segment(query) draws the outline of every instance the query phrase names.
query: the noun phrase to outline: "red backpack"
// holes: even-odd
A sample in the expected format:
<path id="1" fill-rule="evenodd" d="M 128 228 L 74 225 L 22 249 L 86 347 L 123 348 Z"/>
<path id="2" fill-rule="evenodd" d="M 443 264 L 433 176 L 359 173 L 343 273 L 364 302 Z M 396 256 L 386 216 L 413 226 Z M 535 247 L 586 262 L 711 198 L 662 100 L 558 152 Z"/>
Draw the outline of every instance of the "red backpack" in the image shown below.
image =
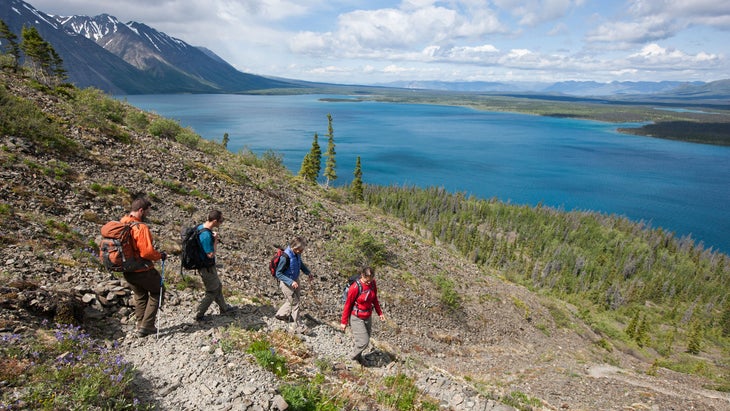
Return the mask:
<path id="1" fill-rule="evenodd" d="M 286 261 L 284 270 L 288 269 L 289 259 L 288 255 L 283 251 L 285 250 L 279 247 L 276 247 L 277 249 L 276 253 L 270 261 L 269 264 L 269 269 L 272 276 L 275 277 L 277 268 L 281 258 L 284 258 Z"/>

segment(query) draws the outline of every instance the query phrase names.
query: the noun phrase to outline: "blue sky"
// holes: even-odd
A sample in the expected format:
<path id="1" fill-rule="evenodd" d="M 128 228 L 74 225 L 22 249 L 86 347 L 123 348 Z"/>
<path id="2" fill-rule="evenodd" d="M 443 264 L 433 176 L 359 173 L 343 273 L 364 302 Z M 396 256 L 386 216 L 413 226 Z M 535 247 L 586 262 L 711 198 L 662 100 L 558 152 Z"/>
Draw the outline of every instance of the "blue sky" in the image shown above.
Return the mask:
<path id="1" fill-rule="evenodd" d="M 453 1 L 412 0 L 400 1 L 370 0 L 159 0 L 35 0 L 28 3 L 44 12 L 63 16 L 109 14 L 123 21 L 138 21 L 195 46 L 207 47 L 240 70 L 251 73 L 305 80 L 353 84 L 372 84 L 409 80 L 554 82 L 559 81 L 711 81 L 730 78 L 730 0 L 475 0 Z"/>

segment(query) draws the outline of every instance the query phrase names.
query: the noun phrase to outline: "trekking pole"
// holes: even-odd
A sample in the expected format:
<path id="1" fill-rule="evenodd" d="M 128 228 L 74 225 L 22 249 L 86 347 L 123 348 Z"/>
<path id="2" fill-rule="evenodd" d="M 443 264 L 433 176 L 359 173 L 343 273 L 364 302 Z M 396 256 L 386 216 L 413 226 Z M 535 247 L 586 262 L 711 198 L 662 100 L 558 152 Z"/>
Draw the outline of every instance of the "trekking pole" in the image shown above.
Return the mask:
<path id="1" fill-rule="evenodd" d="M 162 309 L 161 308 L 164 295 L 164 276 L 165 260 L 161 260 L 161 265 L 160 296 L 158 302 L 158 312 L 156 320 L 156 340 L 160 339 L 159 338 L 159 328 L 161 321 L 160 322 L 161 313 Z"/>

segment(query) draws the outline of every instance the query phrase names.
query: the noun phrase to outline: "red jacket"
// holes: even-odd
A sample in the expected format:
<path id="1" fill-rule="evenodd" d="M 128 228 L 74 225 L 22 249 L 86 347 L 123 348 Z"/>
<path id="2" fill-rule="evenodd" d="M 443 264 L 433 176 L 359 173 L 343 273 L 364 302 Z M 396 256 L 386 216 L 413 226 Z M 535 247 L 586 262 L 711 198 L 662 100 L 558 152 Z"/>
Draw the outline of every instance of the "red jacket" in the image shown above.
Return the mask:
<path id="1" fill-rule="evenodd" d="M 368 284 L 361 283 L 362 287 L 362 291 L 358 296 L 358 286 L 357 282 L 353 282 L 348 289 L 346 300 L 344 306 L 341 320 L 341 324 L 348 324 L 351 312 L 359 318 L 364 319 L 368 319 L 372 314 L 373 308 L 379 316 L 382 316 L 382 312 L 377 295 L 377 287 L 374 279 Z"/>

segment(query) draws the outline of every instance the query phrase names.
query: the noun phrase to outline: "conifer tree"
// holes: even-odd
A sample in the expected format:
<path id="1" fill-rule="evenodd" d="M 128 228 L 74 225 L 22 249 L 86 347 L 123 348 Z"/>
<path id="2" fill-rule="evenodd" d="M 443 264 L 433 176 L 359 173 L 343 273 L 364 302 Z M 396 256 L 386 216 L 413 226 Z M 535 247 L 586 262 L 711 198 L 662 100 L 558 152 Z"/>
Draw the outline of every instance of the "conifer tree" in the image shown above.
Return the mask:
<path id="1" fill-rule="evenodd" d="M 229 135 L 226 131 L 223 136 L 222 143 L 223 147 L 227 149 L 227 146 L 230 140 Z"/>
<path id="2" fill-rule="evenodd" d="M 20 46 L 26 57 L 26 63 L 30 69 L 31 75 L 38 81 L 46 85 L 51 85 L 53 82 L 65 79 L 65 70 L 62 66 L 62 60 L 50 44 L 42 38 L 35 27 L 23 27 L 22 32 L 22 42 Z"/>
<path id="3" fill-rule="evenodd" d="M 637 334 L 639 321 L 639 312 L 637 309 L 632 317 L 628 325 L 625 330 L 626 335 L 631 339 L 634 340 Z"/>
<path id="4" fill-rule="evenodd" d="M 328 188 L 330 181 L 334 181 L 337 177 L 335 169 L 336 165 L 335 154 L 336 154 L 335 149 L 334 137 L 332 125 L 332 118 L 331 114 L 327 114 L 328 122 L 328 146 L 327 151 L 324 155 L 327 157 L 325 169 L 324 174 L 326 181 L 325 186 Z"/>
<path id="5" fill-rule="evenodd" d="M 318 143 L 318 135 L 315 131 L 313 138 L 312 147 L 311 145 L 310 153 L 312 164 L 315 176 L 314 180 L 318 179 L 321 169 L 321 165 L 322 153 L 320 145 Z"/>
<path id="6" fill-rule="evenodd" d="M 730 302 L 726 302 L 721 318 L 721 325 L 722 335 L 725 337 L 730 337 Z"/>
<path id="7" fill-rule="evenodd" d="M 687 347 L 686 352 L 692 354 L 696 355 L 700 352 L 702 344 L 703 335 L 702 323 L 698 320 L 694 320 L 690 326 L 690 330 L 688 336 Z"/>
<path id="8" fill-rule="evenodd" d="M 4 21 L 0 19 L 0 43 L 3 43 L 3 54 L 8 55 L 10 60 L 6 61 L 3 61 L 3 68 L 8 67 L 14 72 L 17 72 L 20 59 L 20 47 L 17 41 L 18 37 L 10 29 Z"/>
<path id="9" fill-rule="evenodd" d="M 321 155 L 322 157 L 321 149 L 318 143 L 318 134 L 315 133 L 310 151 L 305 156 L 303 160 L 298 174 L 310 183 L 316 183 L 321 167 Z"/>
<path id="10" fill-rule="evenodd" d="M 643 347 L 648 344 L 650 340 L 649 337 L 649 325 L 647 320 L 646 315 L 642 315 L 642 317 L 637 329 L 635 339 L 639 347 Z"/>
<path id="11" fill-rule="evenodd" d="M 354 178 L 351 185 L 351 193 L 353 200 L 358 202 L 364 200 L 363 187 L 362 176 L 361 163 L 360 156 L 357 156 L 355 168 L 354 173 Z"/>

